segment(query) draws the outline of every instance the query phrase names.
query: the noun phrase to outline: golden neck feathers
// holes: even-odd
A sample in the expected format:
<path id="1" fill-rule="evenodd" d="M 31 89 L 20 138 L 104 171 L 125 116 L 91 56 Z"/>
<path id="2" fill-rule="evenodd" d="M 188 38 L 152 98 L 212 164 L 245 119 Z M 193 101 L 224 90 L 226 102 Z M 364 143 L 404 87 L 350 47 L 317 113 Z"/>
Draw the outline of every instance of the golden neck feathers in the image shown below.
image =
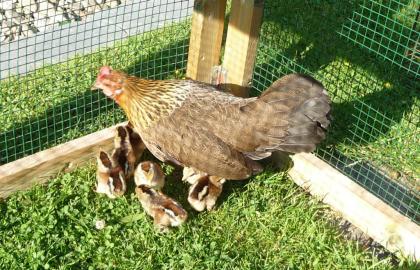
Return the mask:
<path id="1" fill-rule="evenodd" d="M 170 115 L 176 108 L 180 107 L 187 96 L 189 85 L 187 81 L 164 80 L 147 80 L 129 76 L 124 81 L 121 95 L 117 101 L 125 112 L 130 122 L 136 127 L 144 129 L 152 125 L 161 118 Z"/>

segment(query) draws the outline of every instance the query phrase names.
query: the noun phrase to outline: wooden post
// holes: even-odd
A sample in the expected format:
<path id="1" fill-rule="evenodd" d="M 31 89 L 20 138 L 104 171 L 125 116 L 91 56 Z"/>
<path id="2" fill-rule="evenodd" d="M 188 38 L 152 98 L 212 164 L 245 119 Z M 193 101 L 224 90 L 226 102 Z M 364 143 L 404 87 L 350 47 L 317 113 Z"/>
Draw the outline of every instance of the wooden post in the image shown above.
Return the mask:
<path id="1" fill-rule="evenodd" d="M 187 70 L 187 77 L 208 83 L 211 83 L 212 67 L 219 65 L 223 33 L 224 25 L 224 20 L 226 5 L 226 0 L 195 0 L 194 9 L 192 17 L 192 27 L 190 40 Z"/>
<path id="2" fill-rule="evenodd" d="M 115 133 L 115 126 L 88 135 L 57 146 L 0 166 L 0 197 L 6 197 L 15 191 L 22 190 L 29 188 L 36 183 L 42 183 L 61 171 L 69 171 L 77 167 L 77 165 L 82 163 L 97 155 L 100 150 L 109 151 L 113 148 L 113 140 Z M 121 123 L 125 125 L 127 123 Z"/>
<path id="3" fill-rule="evenodd" d="M 235 95 L 245 97 L 249 96 L 249 85 L 252 78 L 253 69 L 255 62 L 258 38 L 263 12 L 263 0 L 232 0 L 232 9 L 227 34 L 226 46 L 225 48 L 223 66 L 227 73 L 227 79 L 226 83 L 229 91 L 230 91 Z"/>

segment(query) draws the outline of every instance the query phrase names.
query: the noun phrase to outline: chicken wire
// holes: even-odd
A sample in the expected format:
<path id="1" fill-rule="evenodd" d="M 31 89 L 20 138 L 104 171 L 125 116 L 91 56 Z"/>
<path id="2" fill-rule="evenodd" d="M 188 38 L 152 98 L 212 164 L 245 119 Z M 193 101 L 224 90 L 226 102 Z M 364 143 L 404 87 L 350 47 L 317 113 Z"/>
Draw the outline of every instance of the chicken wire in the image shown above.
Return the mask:
<path id="1" fill-rule="evenodd" d="M 256 95 L 281 76 L 293 72 L 308 73 L 320 80 L 328 89 L 333 102 L 333 123 L 327 139 L 315 153 L 406 216 L 419 223 L 419 159 L 419 81 L 418 25 L 419 3 L 414 1 L 318 1 L 266 0 L 252 85 Z M 35 8 L 18 6 L 25 2 L 36 3 L 41 1 L 5 1 L 13 6 L 0 6 L 1 32 L 8 26 L 9 36 L 2 35 L 0 67 L 0 164 L 4 164 L 117 123 L 126 119 L 120 109 L 99 91 L 91 91 L 90 87 L 101 65 L 106 65 L 148 78 L 159 79 L 183 77 L 185 73 L 193 5 L 193 0 L 150 0 L 142 1 L 63 1 L 68 6 L 60 6 L 61 1 L 48 1 L 60 4 L 46 5 L 49 12 L 35 15 Z M 11 26 L 20 32 L 10 37 Z M 23 20 L 27 27 L 19 24 Z"/>
<path id="2" fill-rule="evenodd" d="M 194 1 L 172 0 L 136 1 L 39 1 L 2 1 L 0 5 L 2 42 L 0 49 L 0 164 L 4 164 L 92 132 L 108 127 L 125 119 L 122 111 L 117 106 L 98 91 L 89 90 L 101 65 L 106 65 L 148 78 L 160 79 L 178 77 L 185 73 L 190 29 L 190 18 Z M 30 30 L 30 34 L 24 33 L 22 28 L 25 24 Z M 10 37 L 10 30 L 18 29 L 14 35 Z"/>
<path id="3" fill-rule="evenodd" d="M 416 78 L 420 75 L 420 47 L 419 34 L 420 26 L 419 21 L 420 9 L 418 1 L 398 1 L 394 0 L 384 1 L 376 1 L 370 0 L 363 3 L 352 15 L 343 26 L 340 35 L 385 59 L 395 65 L 407 71 Z"/>
<path id="4" fill-rule="evenodd" d="M 333 102 L 332 115 L 333 119 L 328 138 L 317 150 L 316 154 L 362 186 L 417 223 L 420 223 L 419 181 L 420 177 L 419 93 L 420 86 L 419 79 L 419 1 L 340 1 L 341 3 L 329 1 L 284 1 L 265 1 L 264 17 L 253 81 L 256 95 L 267 87 L 277 78 L 291 72 L 301 72 L 310 74 L 321 81 L 328 89 Z"/>

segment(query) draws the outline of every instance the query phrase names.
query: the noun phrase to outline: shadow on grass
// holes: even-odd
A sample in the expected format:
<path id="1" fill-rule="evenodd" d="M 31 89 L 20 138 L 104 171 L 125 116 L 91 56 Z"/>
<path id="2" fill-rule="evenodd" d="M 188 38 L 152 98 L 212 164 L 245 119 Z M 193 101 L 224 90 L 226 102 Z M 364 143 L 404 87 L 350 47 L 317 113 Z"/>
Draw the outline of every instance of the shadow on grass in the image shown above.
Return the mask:
<path id="1" fill-rule="evenodd" d="M 409 43 L 414 25 L 410 25 L 416 20 L 415 8 L 410 0 L 393 1 L 383 4 L 381 11 L 375 11 L 380 5 L 373 1 L 356 0 L 348 1 L 333 1 L 325 0 L 313 1 L 301 0 L 295 1 L 289 0 L 283 1 L 265 0 L 264 21 L 278 24 L 282 30 L 286 30 L 287 35 L 283 36 L 277 32 L 277 28 L 266 28 L 261 41 L 266 42 L 282 40 L 284 44 L 293 44 L 282 53 L 291 60 L 301 57 L 303 51 L 305 67 L 311 70 L 315 70 L 326 65 L 338 57 L 348 58 L 364 67 L 370 65 L 368 61 L 376 58 L 364 57 L 372 54 L 367 54 L 368 50 L 364 48 L 358 52 L 351 49 L 355 47 L 361 48 L 352 41 L 347 40 L 338 34 L 344 31 L 342 27 L 349 24 L 349 19 L 367 10 L 374 12 L 382 12 L 382 14 L 373 14 L 368 22 L 362 21 L 358 25 L 352 26 L 361 35 L 365 35 L 365 40 L 356 42 L 366 45 L 368 41 L 375 41 L 371 44 L 384 44 L 382 48 L 400 55 L 405 55 L 405 44 Z M 413 9 L 409 22 L 402 23 L 396 20 L 403 12 L 403 8 Z M 375 68 L 369 71 L 383 73 L 381 69 L 376 69 L 376 65 L 371 65 Z M 302 38 L 293 38 L 290 33 L 297 33 Z M 388 36 L 389 40 L 379 35 L 372 36 L 376 31 L 384 36 Z M 399 32 L 398 40 L 391 34 Z M 381 66 L 390 66 L 390 61 Z M 307 50 L 309 45 L 311 45 L 311 49 Z M 402 69 L 400 73 L 406 73 Z"/>

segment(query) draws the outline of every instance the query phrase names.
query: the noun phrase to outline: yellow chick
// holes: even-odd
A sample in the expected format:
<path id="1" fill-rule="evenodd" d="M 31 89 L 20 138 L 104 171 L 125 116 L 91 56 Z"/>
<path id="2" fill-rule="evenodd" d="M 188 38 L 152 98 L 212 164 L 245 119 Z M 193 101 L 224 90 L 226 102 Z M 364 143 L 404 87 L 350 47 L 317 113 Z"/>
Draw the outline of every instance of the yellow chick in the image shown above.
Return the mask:
<path id="1" fill-rule="evenodd" d="M 213 209 L 217 200 L 221 193 L 225 179 L 218 177 L 212 176 L 190 167 L 184 167 L 183 172 L 183 176 L 182 180 L 191 184 L 189 190 L 188 201 L 192 207 L 196 210 L 201 212 L 206 209 L 209 211 Z"/>
<path id="2" fill-rule="evenodd" d="M 113 199 L 117 197 L 121 196 L 125 193 L 126 189 L 126 184 L 124 174 L 122 169 L 119 165 L 114 159 L 110 158 L 107 152 L 101 151 L 97 157 L 97 172 L 96 176 L 97 180 L 97 184 L 94 192 L 106 194 L 109 198 Z"/>
<path id="3" fill-rule="evenodd" d="M 197 179 L 195 183 L 190 186 L 189 190 L 188 201 L 192 207 L 196 210 L 200 212 L 206 209 L 209 211 L 213 209 L 215 205 L 217 200 L 221 193 L 225 179 L 219 177 L 204 175 Z"/>
<path id="4" fill-rule="evenodd" d="M 161 190 L 163 187 L 165 183 L 165 176 L 159 164 L 149 161 L 145 161 L 140 163 L 137 167 L 135 171 L 134 178 L 136 186 L 143 185 L 159 190 Z"/>
<path id="5" fill-rule="evenodd" d="M 187 220 L 188 214 L 178 202 L 160 192 L 145 185 L 140 185 L 135 188 L 137 196 L 140 201 L 142 206 L 147 214 L 154 218 L 154 225 L 156 229 L 161 232 L 167 232 L 170 227 L 176 227 L 181 225 Z"/>

